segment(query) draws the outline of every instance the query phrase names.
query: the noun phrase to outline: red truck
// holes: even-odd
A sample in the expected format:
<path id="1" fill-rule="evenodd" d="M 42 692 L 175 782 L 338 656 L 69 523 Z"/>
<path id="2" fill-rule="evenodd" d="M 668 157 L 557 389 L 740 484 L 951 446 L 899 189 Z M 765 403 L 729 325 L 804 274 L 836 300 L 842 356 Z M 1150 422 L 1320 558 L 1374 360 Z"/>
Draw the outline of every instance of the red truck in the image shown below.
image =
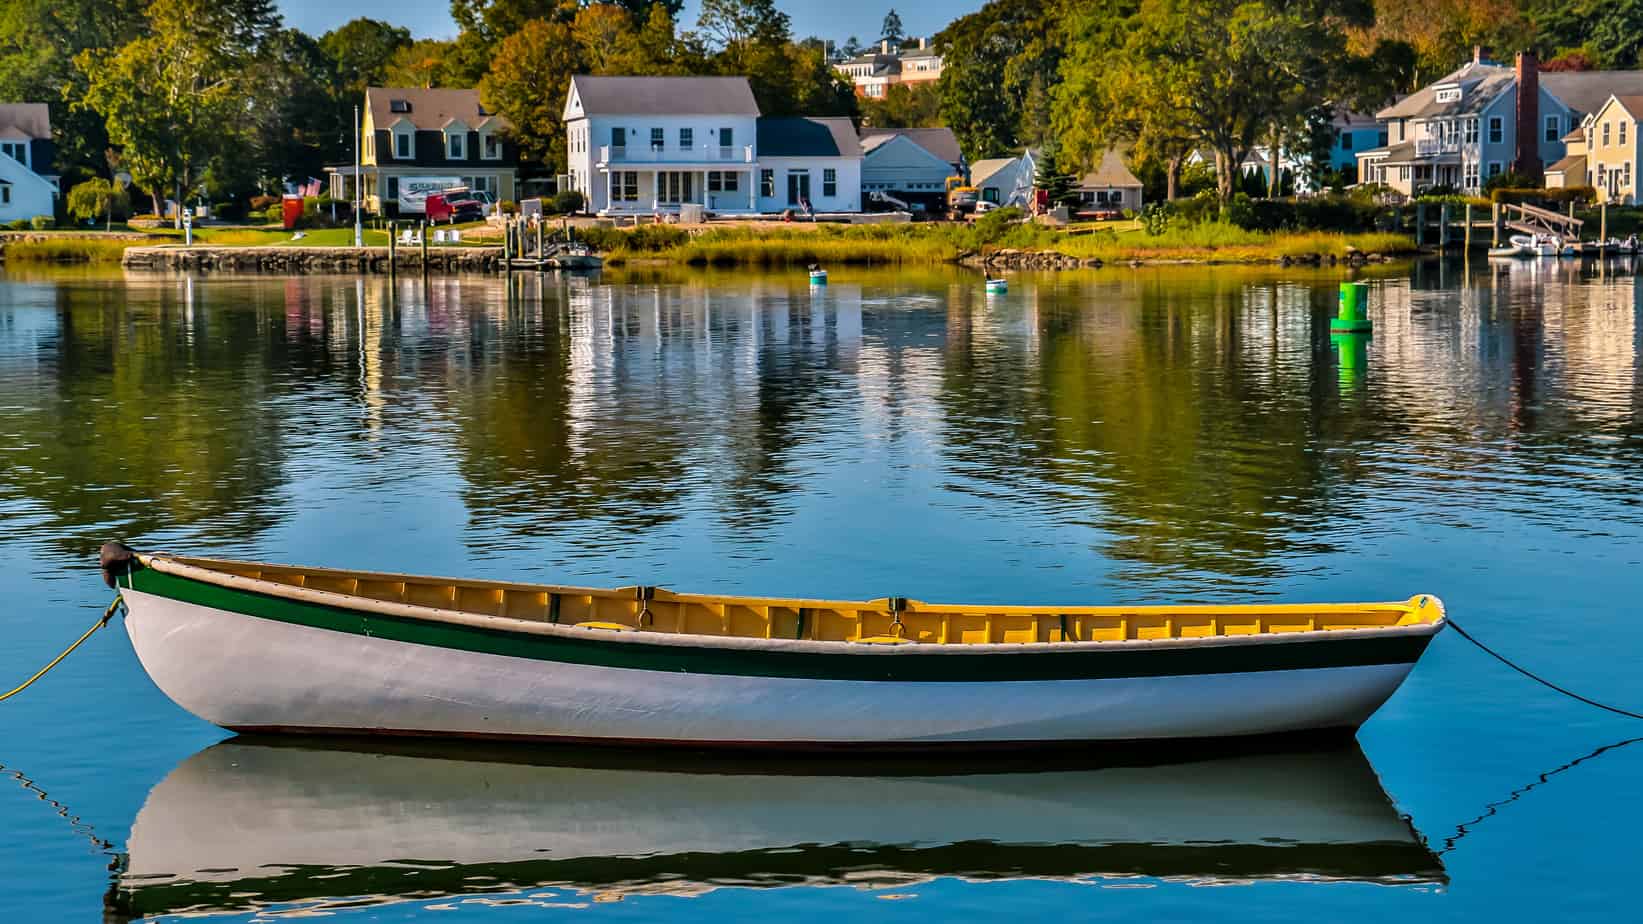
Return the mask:
<path id="1" fill-rule="evenodd" d="M 458 187 L 427 195 L 425 202 L 425 217 L 431 223 L 438 223 L 444 221 L 454 224 L 459 222 L 480 221 L 485 217 L 484 205 L 465 188 Z"/>

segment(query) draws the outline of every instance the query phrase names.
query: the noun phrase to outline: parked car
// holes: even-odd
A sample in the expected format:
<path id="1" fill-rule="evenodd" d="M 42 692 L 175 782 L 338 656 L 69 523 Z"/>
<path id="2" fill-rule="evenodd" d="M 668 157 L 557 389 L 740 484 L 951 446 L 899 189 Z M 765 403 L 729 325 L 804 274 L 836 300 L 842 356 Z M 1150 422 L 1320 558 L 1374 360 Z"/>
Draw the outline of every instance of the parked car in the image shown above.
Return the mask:
<path id="1" fill-rule="evenodd" d="M 488 217 L 495 213 L 497 204 L 497 199 L 495 195 L 487 191 L 481 190 L 473 190 L 470 194 L 472 198 L 479 202 L 482 208 L 484 215 Z"/>
<path id="2" fill-rule="evenodd" d="M 473 196 L 472 192 L 465 188 L 452 188 L 427 195 L 425 202 L 425 216 L 430 223 L 438 223 L 444 221 L 454 224 L 460 222 L 479 221 L 485 219 L 485 210 L 483 204 Z"/>

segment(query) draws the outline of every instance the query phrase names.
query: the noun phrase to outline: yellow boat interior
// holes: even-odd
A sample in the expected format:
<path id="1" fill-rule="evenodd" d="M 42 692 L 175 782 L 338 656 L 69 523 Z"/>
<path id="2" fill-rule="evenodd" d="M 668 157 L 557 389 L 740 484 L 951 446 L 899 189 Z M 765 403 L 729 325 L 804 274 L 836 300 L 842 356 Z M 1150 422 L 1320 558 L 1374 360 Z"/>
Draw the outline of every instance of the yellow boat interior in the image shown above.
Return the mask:
<path id="1" fill-rule="evenodd" d="M 903 598 L 841 601 L 689 594 L 651 587 L 600 589 L 350 571 L 165 555 L 142 557 L 147 565 L 209 582 L 214 574 L 272 583 L 264 592 L 300 597 L 314 591 L 451 612 L 611 631 L 656 632 L 705 636 L 895 644 L 993 644 L 1063 642 L 1102 642 L 1345 631 L 1435 624 L 1443 619 L 1443 606 L 1436 596 L 1420 595 L 1401 602 L 1328 604 L 1110 606 L 1011 606 L 931 604 Z"/>

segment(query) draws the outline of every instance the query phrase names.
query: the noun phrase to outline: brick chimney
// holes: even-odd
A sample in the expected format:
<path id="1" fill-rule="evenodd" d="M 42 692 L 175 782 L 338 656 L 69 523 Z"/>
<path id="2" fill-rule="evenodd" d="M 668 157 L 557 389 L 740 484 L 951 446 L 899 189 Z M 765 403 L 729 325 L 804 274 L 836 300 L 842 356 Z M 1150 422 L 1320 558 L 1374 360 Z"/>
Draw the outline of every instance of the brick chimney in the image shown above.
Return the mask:
<path id="1" fill-rule="evenodd" d="M 1516 87 L 1515 160 L 1513 169 L 1538 181 L 1542 175 L 1543 164 L 1539 156 L 1539 89 L 1538 85 L 1539 69 L 1538 62 L 1533 52 L 1518 52 L 1515 65 Z"/>
<path id="2" fill-rule="evenodd" d="M 888 39 L 881 39 L 880 47 L 881 49 L 881 53 L 886 55 L 891 54 L 891 41 Z"/>

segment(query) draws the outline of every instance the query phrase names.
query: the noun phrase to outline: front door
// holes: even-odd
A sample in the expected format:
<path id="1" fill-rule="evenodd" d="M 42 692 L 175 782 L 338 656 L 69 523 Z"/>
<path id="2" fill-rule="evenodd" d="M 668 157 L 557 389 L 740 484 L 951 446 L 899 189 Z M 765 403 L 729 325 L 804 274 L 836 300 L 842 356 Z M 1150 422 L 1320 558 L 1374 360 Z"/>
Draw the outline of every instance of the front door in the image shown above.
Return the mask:
<path id="1" fill-rule="evenodd" d="M 789 207 L 798 208 L 807 208 L 810 201 L 810 175 L 807 170 L 788 171 L 787 178 L 787 203 Z"/>

